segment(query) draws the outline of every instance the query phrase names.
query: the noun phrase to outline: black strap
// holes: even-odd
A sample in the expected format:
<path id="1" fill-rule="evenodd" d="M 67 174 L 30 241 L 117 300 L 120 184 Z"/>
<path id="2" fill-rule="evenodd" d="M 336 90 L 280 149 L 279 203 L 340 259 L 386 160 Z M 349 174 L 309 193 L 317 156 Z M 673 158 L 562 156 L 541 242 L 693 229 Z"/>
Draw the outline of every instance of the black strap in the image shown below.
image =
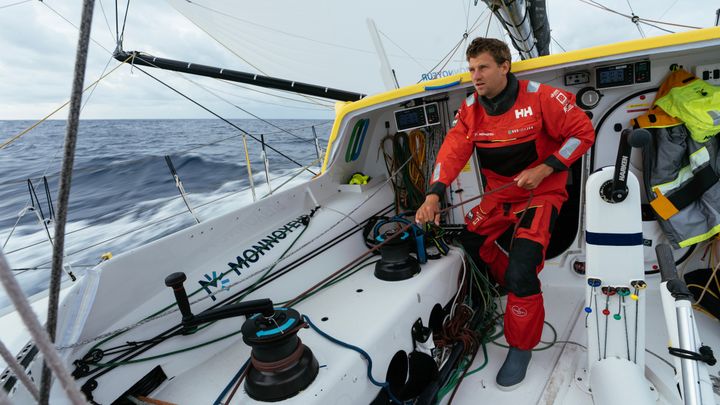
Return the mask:
<path id="1" fill-rule="evenodd" d="M 688 350 L 678 348 L 670 347 L 668 349 L 670 354 L 681 358 L 694 360 L 698 361 L 702 361 L 711 366 L 715 365 L 717 361 L 714 356 L 712 349 L 708 346 L 701 346 L 699 349 L 699 353 Z"/>
<path id="2" fill-rule="evenodd" d="M 693 174 L 693 178 L 688 183 L 672 192 L 673 193 L 666 196 L 678 210 L 681 210 L 695 201 L 698 201 L 701 197 L 709 188 L 718 183 L 718 178 L 711 166 L 709 164 L 704 167 Z"/>

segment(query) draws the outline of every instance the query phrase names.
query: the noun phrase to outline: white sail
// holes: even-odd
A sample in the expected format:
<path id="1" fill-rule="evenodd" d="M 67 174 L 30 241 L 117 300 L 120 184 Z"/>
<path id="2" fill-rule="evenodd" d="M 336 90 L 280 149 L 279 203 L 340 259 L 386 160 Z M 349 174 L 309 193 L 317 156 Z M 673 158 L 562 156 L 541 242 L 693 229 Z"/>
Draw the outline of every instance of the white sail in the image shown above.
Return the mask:
<path id="1" fill-rule="evenodd" d="M 190 2 L 179 0 L 168 0 L 171 5 L 241 59 L 236 67 L 267 75 L 365 93 L 372 93 L 385 90 L 379 68 L 380 60 L 376 54 L 366 22 L 367 18 L 374 19 L 398 82 L 402 86 L 460 71 L 466 64 L 464 54 L 467 42 L 477 36 L 484 36 L 488 29 L 489 10 L 482 4 L 477 5 L 457 3 L 448 6 L 431 1 L 393 2 L 375 0 L 360 2 L 312 1 L 308 3 L 285 0 L 270 2 L 256 2 L 221 0 Z M 502 34 L 495 20 L 490 25 L 489 36 L 502 38 Z M 288 29 L 302 24 L 302 31 Z M 414 11 L 419 8 L 429 11 L 421 14 Z M 412 15 L 415 20 L 405 20 L 404 15 Z M 451 53 L 450 62 L 442 58 Z M 468 38 L 463 37 L 467 30 Z"/>

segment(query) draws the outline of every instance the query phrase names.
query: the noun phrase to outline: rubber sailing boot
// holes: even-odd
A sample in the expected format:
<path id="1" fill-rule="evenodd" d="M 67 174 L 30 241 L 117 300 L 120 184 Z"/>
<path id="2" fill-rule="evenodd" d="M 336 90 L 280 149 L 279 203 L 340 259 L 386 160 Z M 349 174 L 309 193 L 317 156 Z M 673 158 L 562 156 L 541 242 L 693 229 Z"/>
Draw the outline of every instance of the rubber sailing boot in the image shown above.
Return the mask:
<path id="1" fill-rule="evenodd" d="M 506 359 L 498 373 L 496 379 L 496 381 L 498 388 L 504 391 L 511 391 L 518 387 L 520 383 L 524 380 L 526 373 L 532 354 L 532 350 L 523 350 L 510 346 Z"/>

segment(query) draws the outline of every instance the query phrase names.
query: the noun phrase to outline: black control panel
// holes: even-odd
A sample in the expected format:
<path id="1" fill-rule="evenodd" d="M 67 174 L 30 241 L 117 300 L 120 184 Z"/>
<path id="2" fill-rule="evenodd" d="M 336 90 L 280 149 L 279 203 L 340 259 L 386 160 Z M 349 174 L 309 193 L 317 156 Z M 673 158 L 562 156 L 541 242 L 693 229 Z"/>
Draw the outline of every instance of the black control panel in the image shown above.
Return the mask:
<path id="1" fill-rule="evenodd" d="M 638 83 L 643 83 L 651 81 L 650 70 L 650 61 L 644 60 L 638 62 L 599 67 L 595 69 L 596 88 L 604 88 L 626 86 Z"/>
<path id="2" fill-rule="evenodd" d="M 650 82 L 650 61 L 641 61 L 634 64 L 635 78 L 635 83 L 641 83 Z"/>
<path id="3" fill-rule="evenodd" d="M 394 113 L 398 131 L 404 131 L 439 124 L 440 122 L 440 113 L 437 103 L 432 103 L 396 111 Z"/>

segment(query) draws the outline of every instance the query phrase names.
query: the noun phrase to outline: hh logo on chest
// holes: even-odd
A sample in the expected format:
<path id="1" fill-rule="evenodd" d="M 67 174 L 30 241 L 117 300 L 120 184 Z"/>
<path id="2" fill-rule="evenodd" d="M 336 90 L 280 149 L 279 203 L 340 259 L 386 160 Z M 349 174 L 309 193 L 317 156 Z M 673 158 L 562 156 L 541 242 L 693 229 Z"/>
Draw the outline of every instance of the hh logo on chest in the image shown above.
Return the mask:
<path id="1" fill-rule="evenodd" d="M 515 117 L 516 119 L 533 116 L 533 114 L 531 106 L 528 106 L 528 107 L 515 110 Z"/>

